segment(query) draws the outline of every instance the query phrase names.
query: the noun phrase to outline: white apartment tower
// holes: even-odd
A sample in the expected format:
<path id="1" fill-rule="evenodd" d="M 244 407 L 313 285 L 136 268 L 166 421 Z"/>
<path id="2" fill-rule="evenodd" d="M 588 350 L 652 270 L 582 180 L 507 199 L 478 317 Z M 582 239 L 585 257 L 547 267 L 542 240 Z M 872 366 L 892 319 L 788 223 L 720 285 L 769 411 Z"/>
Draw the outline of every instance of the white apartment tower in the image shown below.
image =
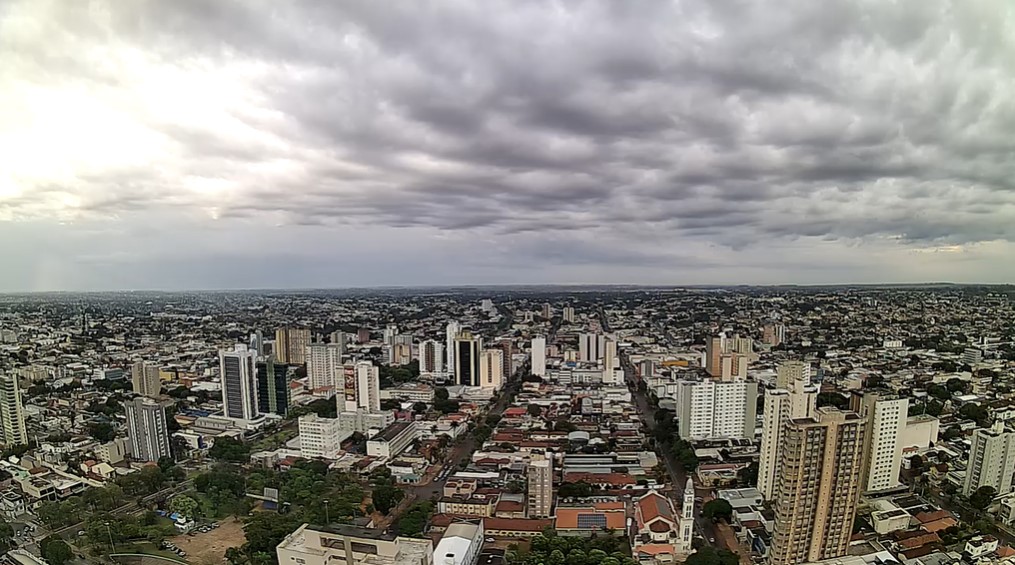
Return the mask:
<path id="1" fill-rule="evenodd" d="M 132 456 L 135 460 L 148 462 L 157 461 L 162 457 L 171 457 L 170 442 L 165 407 L 160 403 L 145 397 L 138 397 L 129 402 L 124 403 L 128 434 L 130 442 Z"/>
<path id="2" fill-rule="evenodd" d="M 563 322 L 568 323 L 575 323 L 575 308 L 567 306 L 562 309 L 562 318 Z"/>
<path id="3" fill-rule="evenodd" d="M 485 349 L 482 353 L 480 368 L 480 381 L 479 385 L 483 388 L 498 390 L 502 385 L 504 377 L 503 371 L 504 363 L 504 353 L 503 349 Z"/>
<path id="4" fill-rule="evenodd" d="M 28 443 L 22 398 L 17 376 L 0 373 L 0 423 L 2 427 L 3 435 L 2 439 L 5 446 L 24 445 Z"/>
<path id="5" fill-rule="evenodd" d="M 606 337 L 602 334 L 596 333 L 584 333 L 579 335 L 579 360 L 586 362 L 598 362 L 604 357 Z"/>
<path id="6" fill-rule="evenodd" d="M 131 366 L 132 388 L 134 393 L 153 398 L 158 397 L 161 387 L 160 371 L 159 367 L 147 364 L 142 361 L 138 361 Z"/>
<path id="7" fill-rule="evenodd" d="M 342 347 L 337 344 L 330 344 L 319 343 L 306 346 L 307 375 L 312 390 L 320 390 L 324 389 L 332 391 L 336 388 L 343 367 L 342 360 Z"/>
<path id="8" fill-rule="evenodd" d="M 546 375 L 546 342 L 545 337 L 541 336 L 532 337 L 531 344 L 531 373 L 536 376 L 543 377 Z"/>
<path id="9" fill-rule="evenodd" d="M 864 450 L 864 466 L 861 476 L 862 484 L 866 492 L 887 490 L 898 486 L 902 455 L 899 436 L 905 428 L 908 415 L 908 399 L 879 392 L 869 391 L 862 393 L 856 392 L 852 395 L 850 408 L 867 420 Z"/>
<path id="10" fill-rule="evenodd" d="M 546 518 L 552 516 L 552 505 L 553 499 L 552 480 L 553 472 L 552 459 L 535 453 L 527 468 L 527 506 L 528 518 Z"/>
<path id="11" fill-rule="evenodd" d="M 1013 491 L 1013 473 L 1015 473 L 1015 432 L 1005 430 L 1004 422 L 996 422 L 990 429 L 977 429 L 973 435 L 963 492 L 964 496 L 969 496 L 979 488 L 985 486 L 992 486 L 1000 496 Z"/>
<path id="12" fill-rule="evenodd" d="M 420 343 L 418 356 L 420 369 L 421 374 L 433 376 L 444 373 L 444 346 L 441 342 L 434 340 L 427 340 Z"/>
<path id="13" fill-rule="evenodd" d="M 810 418 L 815 415 L 818 387 L 810 383 L 808 379 L 796 379 L 788 382 L 789 389 L 775 389 L 766 391 L 763 418 L 763 427 L 760 451 L 758 485 L 758 489 L 767 501 L 775 498 L 777 483 L 777 471 L 780 461 L 781 445 L 785 428 L 788 422 L 795 419 Z"/>
<path id="14" fill-rule="evenodd" d="M 380 411 L 379 367 L 374 366 L 370 361 L 362 361 L 355 364 L 356 374 L 356 404 L 356 408 L 364 409 L 373 412 Z"/>
<path id="15" fill-rule="evenodd" d="M 234 351 L 220 350 L 220 374 L 224 413 L 225 417 L 246 420 L 254 420 L 259 414 L 257 403 L 256 364 L 256 353 L 248 350 L 245 345 L 236 345 Z"/>
<path id="16" fill-rule="evenodd" d="M 322 418 L 315 414 L 309 414 L 298 418 L 300 446 L 301 454 L 307 458 L 337 459 L 341 450 L 341 442 L 352 433 L 343 431 L 339 418 Z"/>
<path id="17" fill-rule="evenodd" d="M 456 352 L 455 345 L 455 341 L 461 331 L 461 324 L 457 321 L 451 320 L 446 327 L 446 342 L 445 353 L 446 351 L 445 365 L 447 372 L 451 375 L 455 374 L 456 362 L 455 358 Z"/>
<path id="18" fill-rule="evenodd" d="M 756 421 L 758 386 L 756 382 L 743 381 L 733 382 L 720 382 L 713 380 L 704 381 L 680 381 L 677 388 L 676 401 L 680 436 L 684 439 L 731 438 L 753 438 Z"/>

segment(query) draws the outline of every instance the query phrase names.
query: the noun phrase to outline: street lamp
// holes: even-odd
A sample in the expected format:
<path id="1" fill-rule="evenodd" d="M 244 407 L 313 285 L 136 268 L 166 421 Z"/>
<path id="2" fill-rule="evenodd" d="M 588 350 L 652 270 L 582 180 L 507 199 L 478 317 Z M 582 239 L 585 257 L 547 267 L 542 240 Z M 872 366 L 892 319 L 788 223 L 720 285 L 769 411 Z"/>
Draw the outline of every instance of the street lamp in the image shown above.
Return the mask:
<path id="1" fill-rule="evenodd" d="M 329 501 L 329 500 L 324 498 L 323 503 L 325 508 L 326 518 L 326 524 L 324 525 L 330 525 Z"/>
<path id="2" fill-rule="evenodd" d="M 110 523 L 107 521 L 103 523 L 106 527 L 111 549 L 111 553 L 115 552 L 115 547 L 111 533 Z"/>

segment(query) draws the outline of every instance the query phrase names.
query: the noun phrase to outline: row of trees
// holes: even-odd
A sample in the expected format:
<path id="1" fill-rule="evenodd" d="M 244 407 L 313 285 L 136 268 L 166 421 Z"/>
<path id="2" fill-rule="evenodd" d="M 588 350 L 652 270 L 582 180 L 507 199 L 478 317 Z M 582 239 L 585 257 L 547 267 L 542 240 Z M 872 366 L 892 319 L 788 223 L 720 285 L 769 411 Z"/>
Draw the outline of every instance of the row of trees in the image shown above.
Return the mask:
<path id="1" fill-rule="evenodd" d="M 691 444 L 678 436 L 678 424 L 672 411 L 666 410 L 658 410 L 655 414 L 656 426 L 653 434 L 657 445 L 669 452 L 685 471 L 692 472 L 696 469 L 699 463 L 698 459 Z M 659 453 L 664 453 L 661 449 Z"/>
<path id="2" fill-rule="evenodd" d="M 559 536 L 553 529 L 547 529 L 539 536 L 532 539 L 530 551 L 509 551 L 506 556 L 509 563 L 513 565 L 637 565 L 637 561 L 631 558 L 626 537 L 619 537 L 594 535 L 590 538 L 575 536 Z"/>

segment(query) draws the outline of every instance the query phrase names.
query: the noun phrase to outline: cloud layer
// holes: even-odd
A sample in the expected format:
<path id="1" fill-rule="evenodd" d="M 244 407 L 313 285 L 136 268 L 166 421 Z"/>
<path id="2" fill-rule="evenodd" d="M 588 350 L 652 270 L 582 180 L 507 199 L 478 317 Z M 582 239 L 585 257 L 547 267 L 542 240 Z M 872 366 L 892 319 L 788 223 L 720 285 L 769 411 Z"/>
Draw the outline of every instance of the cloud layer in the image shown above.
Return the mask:
<path id="1" fill-rule="evenodd" d="M 1015 280 L 1015 7 L 1007 0 L 598 1 L 284 2 L 242 0 L 108 1 L 13 0 L 0 9 L 0 258 L 11 267 L 0 273 L 0 289 L 175 288 L 486 283 L 787 283 L 945 280 L 1003 282 Z"/>

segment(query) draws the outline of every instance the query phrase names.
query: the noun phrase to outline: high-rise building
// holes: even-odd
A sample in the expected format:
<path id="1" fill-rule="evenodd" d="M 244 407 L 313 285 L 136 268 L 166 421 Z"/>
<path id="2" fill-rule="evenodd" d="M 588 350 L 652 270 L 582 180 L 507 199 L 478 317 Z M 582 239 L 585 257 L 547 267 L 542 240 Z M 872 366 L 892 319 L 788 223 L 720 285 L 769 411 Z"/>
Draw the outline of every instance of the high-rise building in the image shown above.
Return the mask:
<path id="1" fill-rule="evenodd" d="M 254 420 L 259 414 L 256 395 L 257 390 L 256 381 L 256 356 L 254 352 L 248 350 L 245 345 L 236 345 L 234 351 L 220 350 L 220 374 L 224 413 L 226 417 L 244 420 Z"/>
<path id="2" fill-rule="evenodd" d="M 514 371 L 513 363 L 514 343 L 511 339 L 503 339 L 498 343 L 503 353 L 502 360 L 502 374 L 504 379 L 510 378 Z"/>
<path id="3" fill-rule="evenodd" d="M 398 334 L 398 328 L 396 324 L 388 324 L 383 331 L 383 344 L 388 347 L 390 347 L 395 343 L 395 338 Z"/>
<path id="4" fill-rule="evenodd" d="M 721 356 L 725 349 L 725 343 L 726 339 L 724 333 L 717 336 L 711 337 L 706 339 L 705 368 L 709 375 L 716 377 L 721 376 Z"/>
<path id="5" fill-rule="evenodd" d="M 763 325 L 763 343 L 772 346 L 777 346 L 782 344 L 785 340 L 785 334 L 786 328 L 782 323 L 771 322 Z"/>
<path id="6" fill-rule="evenodd" d="M 342 348 L 336 344 L 329 344 L 318 343 L 308 345 L 306 349 L 307 374 L 312 390 L 334 390 L 337 386 L 337 382 L 343 366 L 342 361 Z"/>
<path id="7" fill-rule="evenodd" d="M 692 440 L 714 438 L 724 438 L 749 439 L 754 437 L 757 408 L 758 384 L 752 381 L 722 382 L 713 380 L 695 381 L 679 381 L 676 393 L 676 415 L 679 425 L 679 434 L 683 439 Z"/>
<path id="8" fill-rule="evenodd" d="M 346 351 L 346 345 L 348 341 L 348 336 L 345 332 L 341 331 L 333 331 L 329 336 L 329 340 L 331 344 L 338 347 L 342 356 L 344 356 Z"/>
<path id="9" fill-rule="evenodd" d="M 155 398 L 159 396 L 161 388 L 160 370 L 159 367 L 147 364 L 142 361 L 138 361 L 133 364 L 131 368 L 132 384 L 133 392 L 148 397 Z"/>
<path id="10" fill-rule="evenodd" d="M 751 338 L 738 336 L 728 337 L 723 332 L 717 336 L 706 338 L 705 365 L 706 372 L 714 377 L 719 377 L 726 380 L 746 379 L 748 364 L 754 360 L 753 345 Z"/>
<path id="11" fill-rule="evenodd" d="M 420 343 L 418 356 L 421 375 L 434 376 L 444 373 L 444 344 L 435 340 L 427 340 Z"/>
<path id="12" fill-rule="evenodd" d="M 412 359 L 412 336 L 407 334 L 398 334 L 393 337 L 391 345 L 387 346 L 388 350 L 388 365 L 406 365 L 410 363 Z"/>
<path id="13" fill-rule="evenodd" d="M 586 362 L 598 362 L 604 357 L 606 339 L 604 335 L 597 333 L 583 333 L 579 335 L 579 360 Z"/>
<path id="14" fill-rule="evenodd" d="M 530 356 L 531 362 L 531 373 L 536 376 L 543 377 L 546 375 L 546 342 L 545 337 L 541 336 L 532 337 L 531 344 L 531 352 Z"/>
<path id="15" fill-rule="evenodd" d="M 301 365 L 306 363 L 306 347 L 311 344 L 311 333 L 308 328 L 294 327 L 283 327 L 276 330 L 276 334 L 274 354 L 279 362 L 288 364 Z"/>
<path id="16" fill-rule="evenodd" d="M 357 395 L 360 408 L 375 412 L 380 410 L 379 368 L 370 363 L 357 363 Z"/>
<path id="17" fill-rule="evenodd" d="M 861 474 L 866 421 L 858 414 L 821 406 L 814 417 L 791 420 L 786 426 L 782 443 L 782 454 L 777 475 L 776 521 L 770 560 L 771 565 L 794 565 L 824 560 L 845 555 L 850 541 L 858 501 L 862 491 Z"/>
<path id="18" fill-rule="evenodd" d="M 461 324 L 453 320 L 446 325 L 446 361 L 445 365 L 447 372 L 451 375 L 455 375 L 456 365 L 456 356 L 457 352 L 455 344 L 455 341 L 461 331 Z"/>
<path id="19" fill-rule="evenodd" d="M 969 496 L 981 487 L 988 486 L 993 487 L 999 496 L 1013 492 L 1013 473 L 1015 473 L 1015 432 L 1006 430 L 1003 422 L 997 421 L 991 428 L 977 429 L 973 435 L 963 490 L 964 496 Z"/>
<path id="20" fill-rule="evenodd" d="M 274 356 L 268 356 L 262 361 L 257 362 L 256 367 L 257 389 L 257 402 L 259 412 L 275 414 L 286 417 L 291 403 L 291 390 L 289 386 L 289 365 L 275 362 Z"/>
<path id="21" fill-rule="evenodd" d="M 170 437 L 164 405 L 147 397 L 138 397 L 124 404 L 128 433 L 133 458 L 138 461 L 157 461 L 162 457 L 171 457 L 170 442 Z"/>
<path id="22" fill-rule="evenodd" d="M 553 312 L 552 306 L 548 303 L 543 303 L 541 310 L 541 318 L 548 319 L 552 318 Z"/>
<path id="23" fill-rule="evenodd" d="M 785 427 L 790 420 L 809 418 L 815 415 L 818 386 L 809 383 L 809 379 L 796 379 L 788 382 L 788 389 L 773 389 L 765 392 L 765 398 L 762 435 L 759 462 L 758 489 L 766 500 L 774 500 L 777 486 L 777 473 L 781 455 L 781 444 Z"/>
<path id="24" fill-rule="evenodd" d="M 552 490 L 553 467 L 551 458 L 540 454 L 534 454 L 527 467 L 527 509 L 529 518 L 546 518 L 552 516 L 553 488 Z"/>
<path id="25" fill-rule="evenodd" d="M 371 333 L 369 329 L 360 327 L 357 331 L 356 338 L 357 343 L 362 344 L 368 343 L 370 341 Z"/>
<path id="26" fill-rule="evenodd" d="M 28 444 L 28 438 L 26 428 L 22 396 L 17 376 L 0 373 L 0 424 L 2 428 L 3 435 L 2 439 L 5 446 L 24 445 Z"/>
<path id="27" fill-rule="evenodd" d="M 265 354 L 264 349 L 264 338 L 262 330 L 256 330 L 249 335 L 249 349 L 255 353 L 255 355 L 260 356 Z"/>
<path id="28" fill-rule="evenodd" d="M 792 360 L 780 363 L 777 368 L 777 377 L 776 386 L 780 389 L 790 389 L 793 382 L 800 380 L 810 382 L 811 378 L 811 367 L 809 363 L 802 361 Z"/>
<path id="29" fill-rule="evenodd" d="M 454 341 L 454 370 L 455 380 L 457 384 L 476 387 L 481 386 L 480 379 L 480 354 L 482 347 L 482 340 L 468 332 L 461 332 Z"/>
<path id="30" fill-rule="evenodd" d="M 562 318 L 563 322 L 572 324 L 575 323 L 575 308 L 567 306 L 562 309 Z"/>
<path id="31" fill-rule="evenodd" d="M 503 379 L 503 349 L 486 349 L 482 351 L 482 357 L 480 367 L 480 387 L 498 390 L 502 385 Z"/>
<path id="32" fill-rule="evenodd" d="M 881 491 L 893 488 L 899 485 L 899 475 L 901 467 L 902 449 L 899 439 L 906 425 L 908 414 L 908 398 L 877 391 L 853 392 L 851 399 L 850 409 L 864 417 L 867 422 L 867 429 L 865 433 L 864 460 L 861 479 L 865 491 Z"/>

